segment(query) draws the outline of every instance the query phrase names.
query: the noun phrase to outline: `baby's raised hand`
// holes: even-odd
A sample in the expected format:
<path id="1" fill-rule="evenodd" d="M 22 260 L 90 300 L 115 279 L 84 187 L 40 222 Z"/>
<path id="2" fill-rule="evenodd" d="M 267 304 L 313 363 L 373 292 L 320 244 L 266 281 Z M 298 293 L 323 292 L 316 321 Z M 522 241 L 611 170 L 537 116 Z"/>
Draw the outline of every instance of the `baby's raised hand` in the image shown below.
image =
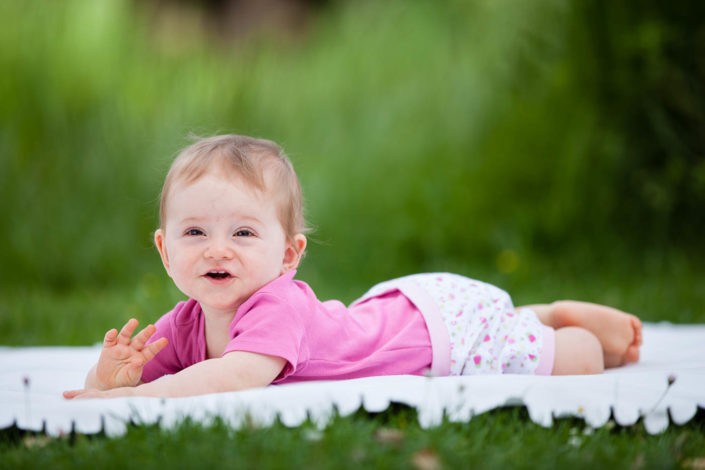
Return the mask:
<path id="1" fill-rule="evenodd" d="M 161 338 L 154 342 L 146 345 L 150 337 L 155 333 L 156 329 L 153 325 L 149 325 L 133 337 L 132 336 L 138 324 L 137 319 L 130 319 L 118 333 L 117 329 L 112 329 L 106 333 L 100 357 L 94 369 L 94 381 L 88 380 L 86 386 L 102 390 L 106 390 L 118 387 L 133 387 L 139 384 L 144 365 L 167 345 L 167 338 Z"/>

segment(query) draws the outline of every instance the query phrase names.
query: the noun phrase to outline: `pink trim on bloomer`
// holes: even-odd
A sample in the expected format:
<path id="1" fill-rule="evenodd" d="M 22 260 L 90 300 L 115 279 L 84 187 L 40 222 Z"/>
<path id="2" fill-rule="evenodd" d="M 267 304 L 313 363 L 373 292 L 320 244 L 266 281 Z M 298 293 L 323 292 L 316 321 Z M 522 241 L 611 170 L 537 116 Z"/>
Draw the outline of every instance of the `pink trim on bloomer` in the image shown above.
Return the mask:
<path id="1" fill-rule="evenodd" d="M 543 342 L 538 366 L 535 371 L 535 375 L 551 375 L 553 370 L 555 359 L 555 330 L 545 325 L 542 325 Z"/>

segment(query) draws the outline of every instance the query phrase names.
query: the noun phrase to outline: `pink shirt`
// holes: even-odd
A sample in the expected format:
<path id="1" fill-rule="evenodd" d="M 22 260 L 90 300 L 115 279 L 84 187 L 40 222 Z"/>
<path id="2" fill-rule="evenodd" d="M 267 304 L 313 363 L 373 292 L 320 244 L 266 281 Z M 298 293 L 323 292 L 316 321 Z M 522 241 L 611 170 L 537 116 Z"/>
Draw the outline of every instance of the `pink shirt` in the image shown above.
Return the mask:
<path id="1" fill-rule="evenodd" d="M 244 351 L 282 357 L 288 364 L 273 383 L 280 383 L 310 380 L 343 379 L 382 375 L 411 374 L 420 375 L 430 368 L 438 355 L 431 347 L 435 326 L 431 325 L 431 333 L 420 310 L 398 287 L 369 294 L 347 307 L 337 300 L 320 302 L 306 283 L 293 279 L 296 272 L 292 270 L 265 285 L 239 307 L 229 329 L 230 341 L 223 352 Z M 206 359 L 204 315 L 198 303 L 192 299 L 180 303 L 156 323 L 157 331 L 149 342 L 165 336 L 170 344 L 145 366 L 141 380 L 148 382 L 166 374 L 172 374 Z M 444 357 L 440 368 L 448 368 Z"/>

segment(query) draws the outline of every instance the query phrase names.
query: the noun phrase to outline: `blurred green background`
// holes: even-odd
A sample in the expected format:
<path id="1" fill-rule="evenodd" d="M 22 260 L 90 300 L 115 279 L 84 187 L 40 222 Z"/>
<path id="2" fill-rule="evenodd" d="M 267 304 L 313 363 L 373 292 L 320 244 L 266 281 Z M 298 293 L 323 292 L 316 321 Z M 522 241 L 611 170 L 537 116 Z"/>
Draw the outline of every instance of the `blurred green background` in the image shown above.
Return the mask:
<path id="1" fill-rule="evenodd" d="M 705 322 L 705 269 L 702 265 L 705 197 L 705 10 L 701 2 L 512 0 L 384 1 L 320 1 L 217 2 L 97 0 L 13 1 L 0 1 L 0 207 L 5 227 L 0 233 L 0 344 L 90 344 L 131 316 L 153 322 L 181 297 L 164 273 L 152 243 L 160 184 L 173 155 L 195 135 L 241 133 L 274 139 L 290 154 L 304 185 L 309 222 L 316 228 L 299 274 L 325 299 L 334 297 L 350 302 L 375 282 L 416 271 L 448 270 L 489 281 L 509 290 L 517 304 L 571 297 L 608 303 L 637 313 L 648 321 Z"/>

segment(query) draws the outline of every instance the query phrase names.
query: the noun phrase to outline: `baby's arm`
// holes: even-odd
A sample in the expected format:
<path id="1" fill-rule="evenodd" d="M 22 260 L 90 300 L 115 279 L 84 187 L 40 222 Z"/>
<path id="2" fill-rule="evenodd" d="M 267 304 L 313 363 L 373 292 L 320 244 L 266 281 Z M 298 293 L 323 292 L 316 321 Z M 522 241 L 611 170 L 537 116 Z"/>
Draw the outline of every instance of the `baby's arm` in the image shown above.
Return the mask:
<path id="1" fill-rule="evenodd" d="M 132 338 L 132 336 L 138 324 L 137 320 L 131 318 L 123 327 L 119 333 L 116 329 L 112 329 L 105 334 L 101 354 L 97 363 L 88 373 L 85 384 L 86 389 L 106 390 L 121 387 L 130 386 L 134 387 L 140 383 L 143 368 L 145 364 L 164 348 L 167 344 L 166 338 L 161 338 L 150 344 L 145 344 L 157 329 L 153 325 L 149 325 Z"/>
<path id="2" fill-rule="evenodd" d="M 239 351 L 234 351 L 220 358 L 206 360 L 195 364 L 173 375 L 163 377 L 155 381 L 134 387 L 123 387 L 105 391 L 95 390 L 77 390 L 63 393 L 66 398 L 86 398 L 131 396 L 179 397 L 240 390 L 268 385 L 281 373 L 287 361 L 279 357 Z"/>

